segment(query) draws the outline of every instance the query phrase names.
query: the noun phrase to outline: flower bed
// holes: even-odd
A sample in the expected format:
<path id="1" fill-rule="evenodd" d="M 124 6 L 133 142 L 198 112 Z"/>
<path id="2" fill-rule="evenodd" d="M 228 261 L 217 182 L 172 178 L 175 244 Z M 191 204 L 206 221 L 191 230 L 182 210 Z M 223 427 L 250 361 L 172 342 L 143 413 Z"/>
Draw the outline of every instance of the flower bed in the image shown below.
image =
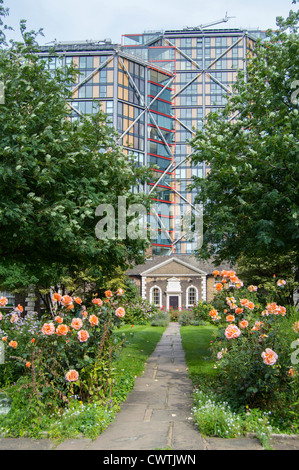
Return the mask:
<path id="1" fill-rule="evenodd" d="M 291 422 L 294 429 L 299 429 L 298 409 L 299 371 L 298 365 L 299 333 L 298 311 L 295 307 L 279 305 L 274 298 L 266 298 L 258 295 L 258 287 L 251 285 L 246 288 L 234 271 L 214 272 L 217 293 L 209 313 L 203 311 L 204 319 L 218 326 L 216 338 L 210 343 L 214 355 L 219 389 L 220 394 L 227 400 L 234 409 L 256 408 L 275 411 L 280 417 L 281 422 L 285 421 Z M 277 290 L 286 288 L 286 280 L 274 280 Z"/>
<path id="2" fill-rule="evenodd" d="M 5 364 L 1 367 L 0 384 L 3 386 L 18 382 L 20 389 L 26 390 L 27 399 L 49 409 L 65 405 L 75 394 L 81 401 L 88 402 L 95 399 L 104 401 L 112 394 L 113 378 L 112 359 L 119 345 L 113 333 L 117 325 L 121 324 L 122 319 L 125 315 L 125 310 L 122 306 L 122 290 L 113 293 L 109 291 L 105 291 L 105 299 L 93 298 L 91 305 L 87 309 L 80 298 L 54 293 L 53 298 L 54 307 L 50 316 L 39 319 L 36 313 L 29 313 L 24 316 L 23 307 L 19 305 L 10 313 L 0 313 L 0 339 L 5 346 Z M 7 299 L 1 297 L 0 305 L 5 307 Z"/>
<path id="3" fill-rule="evenodd" d="M 91 438 L 97 437 L 114 418 L 119 409 L 120 404 L 134 385 L 134 381 L 149 354 L 153 351 L 164 329 L 143 325 L 145 318 L 150 318 L 155 311 L 135 300 L 131 304 L 125 300 L 124 290 L 118 289 L 115 293 L 107 290 L 102 300 L 95 296 L 89 306 L 85 306 L 79 297 L 63 296 L 55 292 L 53 296 L 54 307 L 50 315 L 40 318 L 35 312 L 24 315 L 23 308 L 19 306 L 9 312 L 2 310 L 0 317 L 0 345 L 5 347 L 5 362 L 0 367 L 0 391 L 5 399 L 5 415 L 0 413 L 0 437 L 41 437 L 45 435 L 60 440 L 81 435 Z M 124 321 L 131 306 L 132 322 L 141 322 L 142 326 L 126 325 Z M 0 304 L 5 307 L 8 299 L 2 298 Z"/>

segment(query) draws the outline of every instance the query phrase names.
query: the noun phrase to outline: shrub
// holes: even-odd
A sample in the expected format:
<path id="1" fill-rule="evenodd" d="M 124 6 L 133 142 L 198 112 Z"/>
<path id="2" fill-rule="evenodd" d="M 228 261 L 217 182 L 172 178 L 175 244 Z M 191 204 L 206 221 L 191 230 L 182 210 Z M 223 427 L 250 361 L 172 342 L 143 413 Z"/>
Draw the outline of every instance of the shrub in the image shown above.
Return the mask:
<path id="1" fill-rule="evenodd" d="M 123 320 L 125 324 L 145 324 L 149 322 L 153 316 L 155 316 L 159 311 L 158 307 L 151 304 L 146 300 L 141 298 L 140 296 L 135 299 L 130 301 L 125 304 L 126 314 Z"/>
<path id="2" fill-rule="evenodd" d="M 262 306 L 254 301 L 257 290 L 256 286 L 251 286 L 246 290 L 234 272 L 226 272 L 222 273 L 222 280 L 229 280 L 233 286 L 228 290 L 221 288 L 215 298 L 214 307 L 209 313 L 211 323 L 219 325 L 218 338 L 213 344 L 214 355 L 217 360 L 218 375 L 222 388 L 222 392 L 235 407 L 246 405 L 271 409 L 279 409 L 282 414 L 287 410 L 296 413 L 296 403 L 298 399 L 299 372 L 298 365 L 292 362 L 292 345 L 298 337 L 298 333 L 293 328 L 296 318 L 298 321 L 298 312 L 272 302 Z M 220 284 L 219 273 L 215 275 L 217 284 Z"/>
<path id="3" fill-rule="evenodd" d="M 170 321 L 173 322 L 177 322 L 181 312 L 179 311 L 181 310 L 174 310 L 171 306 L 169 312 L 170 317 Z"/>
<path id="4" fill-rule="evenodd" d="M 5 363 L 0 372 L 0 383 L 7 385 L 6 371 L 8 370 L 11 378 L 18 382 L 19 390 L 26 391 L 26 400 L 46 406 L 48 410 L 64 404 L 74 395 L 87 402 L 95 399 L 103 400 L 111 394 L 113 383 L 112 358 L 119 344 L 113 333 L 114 328 L 121 323 L 122 319 L 125 315 L 125 310 L 121 305 L 122 301 L 121 292 L 106 291 L 104 300 L 94 298 L 87 311 L 80 298 L 60 295 L 56 292 L 53 297 L 54 307 L 51 317 L 39 319 L 36 314 L 29 314 L 23 317 L 23 307 L 17 306 L 12 313 L 1 314 L 0 319 L 1 332 L 0 336 L 5 346 Z"/>
<path id="5" fill-rule="evenodd" d="M 169 315 L 165 312 L 159 312 L 151 318 L 150 323 L 151 326 L 167 326 L 169 323 Z"/>
<path id="6" fill-rule="evenodd" d="M 194 319 L 204 321 L 209 320 L 209 312 L 213 307 L 210 303 L 203 301 L 199 301 L 197 306 L 193 307 L 191 311 L 193 315 Z"/>
<path id="7" fill-rule="evenodd" d="M 194 311 L 187 311 L 181 313 L 178 318 L 179 323 L 183 326 L 190 325 L 196 326 L 198 325 L 202 325 L 206 323 L 203 319 L 199 319 L 194 313 Z"/>

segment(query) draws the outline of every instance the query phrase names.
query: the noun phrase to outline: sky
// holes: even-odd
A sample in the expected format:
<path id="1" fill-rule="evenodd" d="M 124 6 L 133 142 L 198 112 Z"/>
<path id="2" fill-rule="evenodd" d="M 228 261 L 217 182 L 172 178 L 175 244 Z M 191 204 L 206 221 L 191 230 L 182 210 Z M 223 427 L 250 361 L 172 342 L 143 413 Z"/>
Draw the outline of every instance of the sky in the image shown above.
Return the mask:
<path id="1" fill-rule="evenodd" d="M 146 0 L 4 0 L 4 5 L 11 11 L 6 23 L 14 28 L 15 32 L 8 36 L 19 40 L 19 23 L 20 19 L 26 19 L 28 29 L 36 31 L 43 27 L 44 37 L 40 36 L 38 41 L 41 46 L 56 40 L 60 42 L 111 39 L 113 43 L 121 43 L 121 35 L 156 30 L 181 29 L 185 27 L 195 27 L 223 19 L 227 13 L 232 19 L 213 27 L 250 29 L 255 28 L 262 30 L 276 27 L 276 16 L 287 17 L 290 9 L 297 10 L 298 6 L 292 4 L 292 0 Z"/>

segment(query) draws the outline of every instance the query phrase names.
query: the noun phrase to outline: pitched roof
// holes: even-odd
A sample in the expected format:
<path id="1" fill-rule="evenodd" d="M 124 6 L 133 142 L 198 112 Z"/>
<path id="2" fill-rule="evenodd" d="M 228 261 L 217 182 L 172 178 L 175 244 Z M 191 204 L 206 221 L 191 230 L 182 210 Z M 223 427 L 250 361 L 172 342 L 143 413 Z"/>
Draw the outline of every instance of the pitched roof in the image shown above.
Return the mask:
<path id="1" fill-rule="evenodd" d="M 208 261 L 204 260 L 200 260 L 191 255 L 170 255 L 168 256 L 158 255 L 146 260 L 144 264 L 137 265 L 130 269 L 125 272 L 129 275 L 140 275 L 145 272 L 164 263 L 168 260 L 172 259 L 176 259 L 181 262 L 186 263 L 191 266 L 189 267 L 194 267 L 208 274 L 212 274 L 212 272 L 216 269 L 220 270 L 218 271 L 232 269 L 232 265 L 228 262 L 224 262 L 219 265 L 214 264 L 211 259 Z"/>

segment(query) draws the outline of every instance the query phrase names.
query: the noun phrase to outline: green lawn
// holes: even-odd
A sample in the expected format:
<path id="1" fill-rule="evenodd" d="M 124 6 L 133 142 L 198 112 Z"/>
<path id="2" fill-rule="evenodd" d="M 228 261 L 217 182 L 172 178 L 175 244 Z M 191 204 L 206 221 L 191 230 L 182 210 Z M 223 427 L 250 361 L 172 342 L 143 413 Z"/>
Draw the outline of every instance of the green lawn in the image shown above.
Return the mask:
<path id="1" fill-rule="evenodd" d="M 182 326 L 180 330 L 182 340 L 182 344 L 185 354 L 186 362 L 189 370 L 190 378 L 195 382 L 197 382 L 199 377 L 205 376 L 207 378 L 216 376 L 216 369 L 214 369 L 214 362 L 211 358 L 211 353 L 209 350 L 211 343 L 214 339 L 213 333 L 217 331 L 217 328 L 210 325 L 205 326 Z"/>

